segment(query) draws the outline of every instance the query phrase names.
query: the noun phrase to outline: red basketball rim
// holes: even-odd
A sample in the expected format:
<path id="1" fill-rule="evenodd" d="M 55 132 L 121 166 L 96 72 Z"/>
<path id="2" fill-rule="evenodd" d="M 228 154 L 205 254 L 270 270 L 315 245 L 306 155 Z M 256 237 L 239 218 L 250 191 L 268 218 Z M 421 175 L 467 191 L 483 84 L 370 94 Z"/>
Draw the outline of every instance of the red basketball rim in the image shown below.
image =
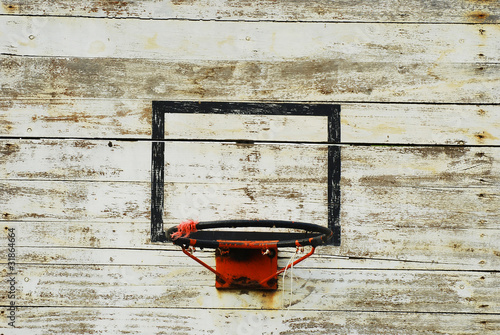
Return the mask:
<path id="1" fill-rule="evenodd" d="M 181 225 L 171 227 L 167 232 L 167 239 L 175 244 L 185 248 L 190 246 L 204 248 L 256 248 L 279 247 L 297 247 L 310 245 L 314 247 L 328 243 L 333 236 L 332 230 L 326 227 L 310 223 L 292 221 L 272 220 L 223 220 L 221 221 L 206 221 L 202 222 L 190 221 L 183 223 L 189 225 L 188 229 Z M 203 234 L 202 231 L 209 231 L 210 229 L 227 228 L 248 228 L 246 227 L 263 228 L 282 228 L 298 230 L 302 230 L 304 233 L 273 233 L 272 231 L 263 233 L 246 232 L 244 231 L 238 233 L 238 239 L 224 239 L 224 233 L 213 231 L 209 234 Z M 181 230 L 185 235 L 180 234 Z M 261 239 L 262 235 L 266 238 Z"/>

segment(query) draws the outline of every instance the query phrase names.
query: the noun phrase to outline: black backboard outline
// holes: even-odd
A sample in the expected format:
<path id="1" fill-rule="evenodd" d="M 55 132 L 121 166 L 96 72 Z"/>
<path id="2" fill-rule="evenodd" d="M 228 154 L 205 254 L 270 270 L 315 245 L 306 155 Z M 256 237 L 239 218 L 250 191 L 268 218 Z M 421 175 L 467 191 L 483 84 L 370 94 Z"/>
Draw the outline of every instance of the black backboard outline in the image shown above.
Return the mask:
<path id="1" fill-rule="evenodd" d="M 340 189 L 341 167 L 341 147 L 334 144 L 340 144 L 341 139 L 340 126 L 340 104 L 284 103 L 213 102 L 174 101 L 152 101 L 152 152 L 151 181 L 151 242 L 165 242 L 166 238 L 163 223 L 164 197 L 164 180 L 165 146 L 165 129 L 165 113 L 197 114 L 233 114 L 256 115 L 291 115 L 314 116 L 326 116 L 328 124 L 328 180 L 328 226 L 334 234 L 331 244 L 339 247 L 341 242 L 340 209 L 341 193 Z M 306 140 L 300 143 L 308 143 Z M 266 140 L 266 142 L 274 142 Z"/>

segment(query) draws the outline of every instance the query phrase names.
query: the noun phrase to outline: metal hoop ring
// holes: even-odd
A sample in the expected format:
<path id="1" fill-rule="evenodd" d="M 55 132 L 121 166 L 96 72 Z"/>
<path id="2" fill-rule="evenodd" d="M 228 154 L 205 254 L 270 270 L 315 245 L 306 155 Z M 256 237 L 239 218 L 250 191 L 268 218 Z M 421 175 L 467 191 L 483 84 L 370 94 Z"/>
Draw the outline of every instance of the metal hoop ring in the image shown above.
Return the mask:
<path id="1" fill-rule="evenodd" d="M 333 236 L 332 230 L 327 227 L 321 226 L 316 224 L 292 221 L 270 220 L 224 220 L 220 221 L 210 221 L 200 222 L 196 224 L 196 231 L 218 228 L 264 227 L 277 228 L 299 229 L 308 232 L 320 234 L 315 236 L 298 239 L 281 240 L 277 239 L 267 240 L 262 241 L 258 240 L 248 241 L 250 240 L 220 240 L 198 239 L 187 237 L 172 238 L 171 235 L 177 231 L 177 226 L 171 227 L 166 234 L 168 240 L 177 245 L 184 247 L 190 246 L 204 248 L 234 247 L 239 248 L 245 247 L 252 248 L 260 247 L 264 248 L 269 247 L 294 247 L 310 245 L 314 247 L 328 243 Z"/>

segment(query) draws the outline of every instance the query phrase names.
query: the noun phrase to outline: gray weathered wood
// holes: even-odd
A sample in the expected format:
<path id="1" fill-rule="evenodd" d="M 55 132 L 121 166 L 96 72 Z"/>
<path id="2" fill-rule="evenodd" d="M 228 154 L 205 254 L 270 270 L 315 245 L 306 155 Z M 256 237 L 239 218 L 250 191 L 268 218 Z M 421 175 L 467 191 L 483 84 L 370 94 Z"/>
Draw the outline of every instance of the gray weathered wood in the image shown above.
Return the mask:
<path id="1" fill-rule="evenodd" d="M 419 186 L 481 187 L 498 186 L 500 157 L 498 147 L 430 146 L 373 146 L 341 145 L 344 186 Z M 55 181 L 60 180 L 75 181 L 110 181 L 150 182 L 150 164 L 151 145 L 150 141 L 68 140 L 63 139 L 27 140 L 2 139 L 0 143 L 1 163 L 0 180 Z M 166 142 L 166 182 L 248 182 L 249 176 L 263 180 L 291 179 L 303 182 L 325 182 L 324 170 L 326 166 L 327 145 L 275 144 L 270 143 L 257 144 L 186 142 Z M 33 165 L 24 163 L 31 160 L 39 163 Z M 185 172 L 190 167 L 193 174 Z M 301 173 L 297 174 L 292 169 L 298 169 Z M 302 157 L 303 161 L 295 158 Z"/>
<path id="2" fill-rule="evenodd" d="M 500 40 L 498 1 L 410 0 L 348 1 L 281 1 L 237 2 L 224 0 L 119 2 L 86 0 L 80 2 L 5 0 L 0 6 L 0 224 L 0 306 L 0 334 L 174 333 L 179 334 L 271 333 L 370 334 L 499 334 L 500 200 L 500 117 L 498 76 Z M 151 101 L 160 100 L 341 103 L 341 202 L 342 246 L 324 246 L 294 269 L 293 290 L 288 273 L 281 292 L 216 291 L 213 275 L 170 244 L 150 243 L 151 165 Z M 290 118 L 175 118 L 167 118 L 165 220 L 167 228 L 190 216 L 202 219 L 231 217 L 297 219 L 326 224 L 326 138 L 324 122 Z M 8 228 L 16 228 L 16 275 L 8 272 Z M 9 328 L 6 308 L 15 299 L 17 329 Z M 219 140 L 276 140 L 280 144 L 215 143 Z M 279 250 L 279 266 L 285 266 L 295 250 Z M 7 297 L 10 276 L 16 276 L 16 298 Z M 214 266 L 213 251 L 196 252 L 197 256 Z M 291 299 L 290 311 L 283 307 Z"/>
<path id="3" fill-rule="evenodd" d="M 165 308 L 94 308 L 35 307 L 19 309 L 19 327 L 28 330 L 34 335 L 50 335 L 59 333 L 86 334 L 97 331 L 118 334 L 142 334 L 146 333 L 169 334 L 173 331 L 177 334 L 216 334 L 222 332 L 235 332 L 239 334 L 262 334 L 263 332 L 285 334 L 351 334 L 355 332 L 359 334 L 398 334 L 402 335 L 424 333 L 443 333 L 454 335 L 494 334 L 500 331 L 498 315 L 478 314 L 423 313 L 401 312 L 397 313 L 344 311 L 323 311 L 319 313 L 308 310 L 286 310 L 266 311 L 247 309 L 236 310 L 183 308 L 179 309 Z M 0 322 L 5 325 L 5 318 L 0 315 Z M 0 331 L 8 329 L 0 327 Z"/>
<path id="4" fill-rule="evenodd" d="M 367 144 L 374 143 L 401 144 L 472 145 L 500 145 L 500 107 L 496 105 L 459 105 L 411 104 L 342 104 L 341 127 L 342 133 L 341 137 L 343 142 Z"/>
<path id="5" fill-rule="evenodd" d="M 56 137 L 79 138 L 151 138 L 151 100 L 113 99 L 15 99 L 5 98 L 0 100 L 0 132 L 1 136 L 26 137 L 38 137 L 47 138 Z"/>
<path id="6" fill-rule="evenodd" d="M 49 58 L 0 56 L 0 72 L 5 81 L 0 98 L 32 98 L 36 96 L 47 99 L 56 97 L 95 98 L 107 99 L 120 97 L 124 99 L 147 98 L 154 100 L 217 100 L 222 101 L 261 100 L 332 101 L 464 103 L 477 104 L 498 103 L 498 63 L 449 63 L 429 64 L 421 63 L 403 64 L 403 73 L 395 63 L 359 62 L 344 58 L 261 62 L 257 61 L 178 61 L 111 59 Z M 33 71 L 23 71 L 31 67 Z"/>
<path id="7" fill-rule="evenodd" d="M 408 104 L 342 103 L 341 124 L 341 140 L 346 143 L 431 144 L 500 145 L 500 105 L 446 105 Z M 0 134 L 4 136 L 23 137 L 107 138 L 111 140 L 124 138 L 145 139 L 151 138 L 151 100 L 145 99 L 26 99 L 18 100 L 2 99 L 0 103 Z M 167 118 L 167 138 L 201 139 L 206 138 L 230 139 L 210 131 L 210 127 L 202 127 L 198 124 L 201 118 L 195 118 L 197 122 L 188 122 L 187 115 L 182 118 Z M 240 133 L 247 130 L 241 126 L 246 122 L 258 126 L 253 121 L 247 120 L 240 123 L 235 121 L 233 127 L 239 130 L 239 136 L 255 140 L 262 139 L 277 140 L 297 140 L 304 137 L 296 132 L 289 132 L 290 128 L 280 124 L 277 119 L 272 122 L 263 120 L 262 133 Z M 274 132 L 277 126 L 280 135 L 299 137 L 278 137 Z M 323 139 L 318 131 L 318 139 Z M 312 127 L 309 119 L 307 125 Z"/>
<path id="8" fill-rule="evenodd" d="M 419 22 L 423 23 L 434 22 L 473 23 L 498 23 L 500 8 L 497 1 L 470 1 L 442 0 L 438 2 L 430 2 L 422 0 L 412 0 L 344 1 L 327 1 L 321 0 L 305 1 L 267 0 L 256 3 L 249 1 L 208 0 L 198 1 L 181 1 L 171 0 L 162 2 L 152 1 L 128 2 L 84 0 L 76 3 L 66 0 L 52 1 L 48 3 L 40 0 L 4 0 L 0 9 L 0 13 L 9 14 L 34 15 L 50 15 L 135 18 L 214 20 L 257 21 L 359 21 L 382 22 Z"/>
<path id="9" fill-rule="evenodd" d="M 488 227 L 472 227 L 464 229 L 434 227 L 414 228 L 394 227 L 381 224 L 359 225 L 343 222 L 343 234 L 345 238 L 341 247 L 325 247 L 318 249 L 317 253 L 300 267 L 333 269 L 342 268 L 356 269 L 361 268 L 414 270 L 450 270 L 495 271 L 500 265 L 498 242 L 500 232 L 493 224 Z M 18 256 L 18 262 L 26 264 L 71 264 L 134 265 L 137 261 L 137 251 L 141 253 L 140 265 L 159 265 L 172 264 L 202 268 L 182 254 L 179 248 L 166 244 L 149 244 L 149 222 L 143 222 L 58 222 L 3 222 L 4 226 L 16 229 L 20 237 L 17 242 L 22 249 Z M 280 265 L 285 266 L 292 254 L 293 250 L 280 250 Z M 214 262 L 213 250 L 196 254 L 213 266 Z M 4 263 L 7 255 L 6 250 L 2 250 L 1 255 L 5 256 L 0 263 Z M 2 236 L 0 240 L 7 244 L 6 236 Z"/>
<path id="10" fill-rule="evenodd" d="M 498 220 L 498 148 L 443 147 L 379 147 L 347 146 L 342 148 L 342 220 L 361 223 L 388 222 L 395 226 L 418 227 L 468 227 Z M 249 218 L 278 217 L 294 220 L 294 214 L 307 221 L 322 221 L 317 215 L 326 210 L 326 146 L 318 145 L 308 147 L 283 145 L 250 145 L 176 142 L 168 145 L 167 151 L 176 154 L 166 158 L 166 217 L 174 222 L 198 215 L 200 219 L 209 215 L 224 218 L 235 215 L 234 208 L 242 205 L 236 215 Z M 39 143 L 28 141 L 23 144 L 4 141 L 1 198 L 6 207 L 2 220 L 96 220 L 127 221 L 131 219 L 149 220 L 150 172 L 147 158 L 150 153 L 150 142 L 123 142 L 109 146 L 109 141 L 80 141 L 46 140 Z M 41 163 L 34 167 L 21 163 L 31 156 Z M 34 150 L 46 146 L 48 150 Z M 257 203 L 265 207 L 258 210 Z"/>
<path id="11" fill-rule="evenodd" d="M 1 56 L 4 84 L 2 97 L 75 97 L 172 99 L 174 94 L 182 99 L 254 100 L 263 99 L 361 101 L 493 103 L 497 101 L 498 29 L 495 25 L 480 27 L 473 25 L 405 25 L 358 23 L 342 23 L 320 24 L 292 23 L 284 29 L 280 23 L 257 23 L 158 21 L 128 20 L 119 24 L 99 19 L 49 18 L 41 28 L 33 22 L 36 18 L 12 17 L 0 17 L 7 33 L 1 41 L 0 49 L 5 54 L 23 57 Z M 87 33 L 83 27 L 90 25 L 103 34 L 104 42 Z M 186 35 L 185 31 L 199 25 L 195 30 L 206 34 Z M 99 42 L 104 44 L 96 50 L 92 45 Z M 27 73 L 19 70 L 26 67 L 34 70 Z M 151 37 L 155 40 L 153 47 L 148 44 Z M 145 30 L 150 35 L 142 36 L 139 32 Z M 121 41 L 122 36 L 127 36 L 127 44 Z M 55 58 L 41 59 L 26 56 Z M 47 78 L 50 73 L 58 75 Z"/>
<path id="12" fill-rule="evenodd" d="M 207 270 L 201 270 L 197 267 L 157 266 L 100 266 L 99 265 L 19 265 L 17 275 L 19 279 L 17 302 L 22 306 L 112 307 L 146 307 L 151 306 L 177 308 L 188 306 L 192 308 L 215 308 L 246 309 L 251 308 L 278 309 L 282 307 L 282 299 L 289 300 L 290 280 L 284 282 L 285 294 L 280 290 L 274 292 L 244 291 L 218 291 L 214 286 L 215 276 Z M 500 307 L 497 297 L 490 293 L 498 290 L 499 278 L 498 272 L 482 273 L 462 271 L 422 271 L 380 270 L 308 269 L 297 268 L 293 270 L 294 284 L 291 309 L 323 311 L 333 310 L 413 312 L 440 312 L 444 310 L 456 313 L 499 313 Z M 8 283 L 2 281 L 0 287 L 5 290 Z M 140 255 L 135 260 L 140 261 Z"/>
<path id="13" fill-rule="evenodd" d="M 498 267 L 498 251 L 495 242 L 498 238 L 498 160 L 498 148 L 443 147 L 386 147 L 342 146 L 342 203 L 341 220 L 345 237 L 342 247 L 324 250 L 323 254 L 342 257 L 361 257 L 367 259 L 387 259 L 391 262 L 417 262 L 397 266 L 422 268 L 453 269 L 458 263 L 462 269 L 486 270 Z M 1 198 L 4 205 L 1 219 L 6 226 L 15 226 L 23 237 L 19 244 L 35 248 L 23 262 L 37 262 L 33 255 L 45 255 L 41 259 L 80 264 L 85 259 L 69 257 L 66 249 L 35 249 L 39 247 L 143 248 L 148 241 L 149 222 L 150 170 L 149 164 L 150 142 L 107 141 L 89 140 L 52 140 L 39 141 L 29 140 L 2 140 Z M 192 215 L 204 220 L 206 215 L 224 219 L 234 215 L 258 218 L 269 215 L 321 223 L 326 211 L 325 179 L 320 174 L 325 170 L 326 146 L 276 145 L 252 145 L 177 142 L 166 144 L 172 159 L 167 159 L 166 225 L 176 224 Z M 257 153 L 265 154 L 267 161 L 261 169 L 260 158 L 248 162 L 245 157 L 258 157 Z M 268 206 L 290 194 L 287 205 Z M 98 252 L 84 257 L 97 261 Z M 40 163 L 34 166 L 23 163 L 31 159 Z M 79 255 L 81 251 L 76 249 L 71 255 Z M 319 267 L 329 267 L 320 260 Z M 226 173 L 219 173 L 225 165 Z"/>

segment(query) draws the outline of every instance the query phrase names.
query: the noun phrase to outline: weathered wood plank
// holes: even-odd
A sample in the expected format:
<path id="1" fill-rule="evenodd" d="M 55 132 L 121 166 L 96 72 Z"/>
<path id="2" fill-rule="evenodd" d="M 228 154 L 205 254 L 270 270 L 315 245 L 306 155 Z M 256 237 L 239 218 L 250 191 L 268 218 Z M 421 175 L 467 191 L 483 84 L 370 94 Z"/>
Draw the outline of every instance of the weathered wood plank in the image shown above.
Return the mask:
<path id="1" fill-rule="evenodd" d="M 74 308 L 68 309 L 64 307 L 30 307 L 19 309 L 16 325 L 20 328 L 17 333 L 29 331 L 32 335 L 49 335 L 61 333 L 86 334 L 97 332 L 120 334 L 143 334 L 147 333 L 164 334 L 203 334 L 223 334 L 231 331 L 237 334 L 261 334 L 266 331 L 270 334 L 342 334 L 395 334 L 402 335 L 436 333 L 455 335 L 497 334 L 500 330 L 500 319 L 499 315 L 475 314 L 420 313 L 394 313 L 343 311 L 325 311 L 317 312 L 306 310 L 242 310 L 181 308 L 183 309 L 157 308 Z M 1 325 L 6 325 L 5 316 L 1 315 L 0 320 Z M 6 332 L 8 328 L 0 328 Z M 12 334 L 17 334 L 15 329 Z"/>
<path id="2" fill-rule="evenodd" d="M 447 227 L 394 227 L 387 223 L 358 225 L 349 221 L 342 222 L 344 239 L 340 247 L 321 247 L 317 253 L 301 266 L 308 268 L 351 268 L 441 270 L 453 270 L 458 268 L 462 270 L 494 271 L 500 267 L 500 257 L 498 221 L 491 220 L 487 228 L 476 227 L 472 223 L 470 228 L 455 229 Z M 18 262 L 28 264 L 36 263 L 47 264 L 156 265 L 199 266 L 183 255 L 178 248 L 168 244 L 149 244 L 150 228 L 148 222 L 81 222 L 75 221 L 65 222 L 35 221 L 33 222 L 3 222 L 2 227 L 14 228 L 17 234 Z M 292 249 L 282 249 L 280 253 L 280 265 L 285 266 L 291 256 Z M 214 265 L 213 251 L 209 251 L 196 254 L 210 264 Z M 0 249 L 0 263 L 5 263 L 7 259 L 7 250 Z M 3 245 L 7 245 L 7 234 L 1 234 L 0 239 Z"/>
<path id="3" fill-rule="evenodd" d="M 444 57 L 440 51 L 433 56 L 426 46 L 422 45 L 422 60 L 403 59 L 402 55 L 415 51 L 400 49 L 406 46 L 410 48 L 415 44 L 402 38 L 390 45 L 375 46 L 372 51 L 362 50 L 367 44 L 363 43 L 353 49 L 353 54 L 341 47 L 336 51 L 327 51 L 324 56 L 311 54 L 307 56 L 289 55 L 289 59 L 282 58 L 263 60 L 240 59 L 236 60 L 209 60 L 199 55 L 200 60 L 164 59 L 86 58 L 68 58 L 0 56 L 0 73 L 4 80 L 0 98 L 108 98 L 166 100 L 215 100 L 224 101 L 275 100 L 322 101 L 471 103 L 476 104 L 498 103 L 499 84 L 497 77 L 499 63 L 474 60 L 476 54 L 485 54 L 483 49 L 499 43 L 493 41 L 482 46 L 470 46 L 467 53 L 457 46 L 454 52 L 467 54 L 470 59 L 453 60 L 454 56 Z M 381 52 L 386 61 L 380 63 Z M 426 38 L 433 39 L 432 34 Z"/>
<path id="4" fill-rule="evenodd" d="M 477 106 L 457 105 L 439 106 L 433 105 L 365 104 L 343 104 L 341 118 L 341 138 L 343 142 L 365 144 L 370 143 L 453 144 L 477 144 L 482 145 L 486 143 L 497 144 L 500 139 L 500 117 L 490 114 L 499 106 Z M 237 139 L 323 142 L 327 141 L 326 117 L 292 116 L 219 115 L 167 114 L 165 122 L 165 138 L 202 139 Z"/>
<path id="5" fill-rule="evenodd" d="M 352 143 L 422 144 L 471 145 L 500 145 L 500 106 L 488 105 L 420 105 L 412 104 L 408 105 L 402 104 L 342 104 L 341 123 L 341 137 L 343 142 Z"/>
<path id="6" fill-rule="evenodd" d="M 49 58 L 0 56 L 0 72 L 5 81 L 0 98 L 69 98 L 109 98 L 165 100 L 254 100 L 336 101 L 470 103 L 475 104 L 498 103 L 498 83 L 496 75 L 499 65 L 478 63 L 433 64 L 417 63 L 410 65 L 401 74 L 395 62 L 354 62 L 347 58 L 264 62 L 254 61 L 202 61 L 184 62 L 149 60 Z"/>
<path id="7" fill-rule="evenodd" d="M 155 332 L 160 333 L 227 333 L 227 326 L 239 332 L 260 332 L 262 328 L 282 333 L 499 333 L 499 191 L 499 147 L 465 147 L 461 144 L 498 146 L 500 141 L 498 64 L 500 3 L 488 1 L 445 1 L 430 4 L 417 0 L 382 0 L 372 3 L 339 1 L 237 3 L 219 0 L 122 3 L 87 0 L 74 5 L 62 0 L 50 4 L 7 0 L 0 5 L 0 135 L 10 138 L 0 142 L 0 209 L 2 228 L 16 227 L 17 301 L 18 319 L 21 333 Z M 342 247 L 322 247 L 317 254 L 296 268 L 290 315 L 280 309 L 293 291 L 287 279 L 284 292 L 217 292 L 213 274 L 188 259 L 175 246 L 149 243 L 150 208 L 151 100 L 290 101 L 342 102 L 342 140 L 349 145 L 342 145 Z M 278 216 L 285 219 L 321 222 L 326 212 L 325 174 L 327 146 L 246 146 L 230 144 L 167 142 L 165 222 L 168 226 L 188 217 L 213 218 Z M 203 140 L 221 129 L 189 120 L 167 120 L 167 136 Z M 296 141 L 295 137 L 265 130 L 286 122 L 265 119 L 246 121 L 248 139 Z M 324 133 L 310 123 L 315 142 L 324 142 Z M 224 120 L 228 140 L 241 133 Z M 293 250 L 280 251 L 280 265 L 285 265 Z M 373 147 L 369 144 L 411 144 L 407 147 Z M 7 248 L 0 248 L 0 265 L 7 263 Z M 14 139 L 28 136 L 56 138 L 39 141 Z M 213 252 L 197 253 L 213 265 Z M 8 281 L 0 280 L 0 291 L 7 292 Z M 447 144 L 441 147 L 423 147 L 418 144 Z M 296 134 L 305 120 L 292 125 Z M 0 244 L 7 246 L 5 234 L 0 234 Z M 9 303 L 4 293 L 1 297 L 3 307 Z M 108 20 L 103 17 L 122 17 L 128 19 Z M 3 328 L 6 314 L 0 314 Z"/>
<path id="8" fill-rule="evenodd" d="M 414 22 L 493 23 L 498 22 L 500 9 L 497 1 L 467 1 L 445 0 L 430 3 L 423 0 L 408 0 L 400 1 L 390 0 L 368 1 L 326 1 L 320 0 L 291 2 L 283 0 L 274 1 L 266 0 L 256 3 L 249 1 L 236 2 L 224 0 L 183 1 L 169 0 L 161 2 L 155 1 L 126 2 L 86 0 L 76 3 L 66 0 L 59 0 L 48 3 L 38 0 L 4 0 L 0 9 L 1 14 L 77 16 L 162 19 L 221 20 L 256 21 L 350 21 L 391 22 Z"/>
<path id="9" fill-rule="evenodd" d="M 230 213 L 234 216 L 270 217 L 282 215 L 290 218 L 313 217 L 320 211 L 326 216 L 326 147 L 319 147 L 315 149 L 301 146 L 271 145 L 260 146 L 208 143 L 170 143 L 167 147 L 165 190 L 167 196 L 165 218 L 177 222 L 195 216 L 226 216 Z M 58 197 L 73 220 L 80 216 L 90 219 L 103 218 L 109 210 L 110 219 L 121 213 L 124 220 L 128 214 L 146 219 L 144 210 L 136 207 L 148 201 L 151 193 L 144 188 L 150 186 L 150 163 L 151 149 L 150 142 L 127 142 L 111 144 L 106 141 L 71 141 L 47 140 L 43 141 L 25 142 L 27 146 L 9 141 L 2 145 L 5 163 L 0 172 L 6 181 L 1 197 L 5 202 L 5 219 L 19 220 L 37 217 L 47 219 L 64 211 L 52 201 Z M 26 191 L 19 193 L 17 187 L 23 187 L 20 178 L 39 190 L 28 195 Z M 24 212 L 28 208 L 32 210 L 45 208 L 47 215 Z M 32 168 L 26 161 L 43 162 Z M 55 187 L 46 194 L 41 190 L 51 186 Z M 17 179 L 12 186 L 7 184 L 13 179 Z M 89 180 L 97 183 L 86 183 L 82 180 Z M 304 201 L 311 205 L 304 208 Z M 30 201 L 37 203 L 27 207 Z M 36 197 L 44 198 L 37 201 Z"/>
<path id="10" fill-rule="evenodd" d="M 17 271 L 18 284 L 16 300 L 20 306 L 117 307 L 165 307 L 176 308 L 187 306 L 194 308 L 227 308 L 234 309 L 245 308 L 281 309 L 282 299 L 288 302 L 290 291 L 290 281 L 284 280 L 284 293 L 280 290 L 273 292 L 245 291 L 241 292 L 219 291 L 214 287 L 215 276 L 206 269 L 163 266 L 148 267 L 144 266 L 46 265 L 19 265 Z M 303 269 L 295 268 L 294 273 L 294 287 L 291 308 L 320 311 L 326 310 L 382 311 L 473 313 L 499 313 L 500 307 L 498 296 L 500 277 L 496 272 L 437 271 L 363 270 L 351 270 Z M 4 292 L 8 282 L 3 279 L 0 286 Z"/>
<path id="11" fill-rule="evenodd" d="M 0 140 L 0 180 L 14 180 L 18 179 L 31 180 L 68 180 L 76 181 L 80 180 L 99 181 L 149 181 L 151 168 L 151 143 L 147 142 L 96 140 L 63 140 L 51 139 L 31 140 Z"/>
<path id="12" fill-rule="evenodd" d="M 489 154 L 482 150 L 469 152 L 468 148 L 454 148 L 450 151 L 445 147 L 427 147 L 422 151 L 416 148 L 397 148 L 371 147 L 373 156 L 368 160 L 364 160 L 363 155 L 357 156 L 361 152 L 354 150 L 350 155 L 342 154 L 342 182 L 343 188 L 342 221 L 363 223 L 384 222 L 407 227 L 417 226 L 421 227 L 435 224 L 435 227 L 455 227 L 457 216 L 465 215 L 463 223 L 468 222 L 464 227 L 490 221 L 499 222 L 497 211 L 488 206 L 498 206 L 498 178 L 490 179 L 491 172 Z M 369 172 L 370 176 L 361 176 L 359 168 Z M 444 208 L 455 208 L 446 214 Z M 368 207 L 372 209 L 367 216 L 365 211 Z M 397 214 L 389 208 L 397 208 Z M 481 215 L 478 211 L 486 210 Z M 411 154 L 404 153 L 408 149 Z M 386 202 L 383 198 L 392 200 Z"/>
<path id="13" fill-rule="evenodd" d="M 500 105 L 455 105 L 342 103 L 341 124 L 341 140 L 346 143 L 431 144 L 500 145 L 500 137 L 498 133 L 500 126 Z M 23 137 L 104 138 L 112 140 L 122 138 L 146 139 L 151 138 L 151 99 L 26 99 L 20 100 L 2 99 L 0 103 L 0 136 Z M 196 117 L 196 122 L 190 122 L 185 115 L 181 118 L 169 117 L 166 123 L 167 131 L 166 138 L 209 138 L 228 139 L 212 133 L 214 125 L 201 126 L 197 124 L 203 121 Z M 247 131 L 243 137 L 255 140 L 291 139 L 284 137 L 296 134 L 288 132 L 289 126 L 282 125 L 278 120 L 263 120 L 262 128 L 254 133 L 241 128 L 241 124 L 233 125 L 240 131 Z M 259 125 L 251 121 L 243 121 L 253 128 Z M 309 118 L 306 124 L 313 129 Z M 277 134 L 271 133 L 277 129 Z"/>
<path id="14" fill-rule="evenodd" d="M 77 220 L 84 221 L 128 221 L 133 220 L 149 222 L 150 208 L 150 182 L 144 182 L 81 182 L 40 180 L 28 181 L 0 181 L 0 203 L 2 203 L 2 221 L 16 220 L 29 221 Z"/>
<path id="15" fill-rule="evenodd" d="M 348 58 L 354 63 L 365 62 L 387 62 L 394 61 L 401 66 L 400 73 L 406 70 L 404 66 L 417 62 L 435 65 L 445 63 L 498 63 L 500 58 L 497 52 L 500 39 L 500 28 L 495 25 L 480 26 L 472 25 L 418 24 L 348 23 L 291 23 L 261 22 L 257 23 L 243 22 L 137 20 L 112 20 L 85 18 L 71 18 L 59 17 L 45 18 L 42 25 L 38 24 L 40 18 L 21 16 L 0 16 L 0 25 L 3 26 L 0 47 L 1 53 L 29 56 L 86 58 L 150 59 L 184 61 L 201 60 L 224 61 L 280 61 L 306 59 L 310 60 Z"/>
<path id="16" fill-rule="evenodd" d="M 372 101 L 464 103 L 498 103 L 498 81 L 496 77 L 498 61 L 499 28 L 494 25 L 479 27 L 472 25 L 408 25 L 356 23 L 309 24 L 301 23 L 287 25 L 285 30 L 280 23 L 261 23 L 201 22 L 130 20 L 118 23 L 100 19 L 53 18 L 47 20 L 43 29 L 33 32 L 33 19 L 18 17 L 0 17 L 7 33 L 11 28 L 14 32 L 3 37 L 0 49 L 4 53 L 23 57 L 2 56 L 3 97 L 40 97 L 145 98 L 169 100 L 174 94 L 182 99 L 253 100 Z M 89 40 L 88 26 L 108 38 L 101 41 Z M 153 35 L 142 36 L 139 32 L 146 30 Z M 147 39 L 154 39 L 155 43 L 151 49 Z M 123 43 L 123 35 L 128 37 L 127 43 Z M 93 42 L 99 44 L 99 48 L 92 47 Z M 185 34 L 195 30 L 197 34 Z M 374 30 L 371 35 L 364 32 Z"/>
<path id="17" fill-rule="evenodd" d="M 59 181 L 0 181 L 0 200 L 3 204 L 1 221 L 67 220 L 128 221 L 134 219 L 143 222 L 149 220 L 151 189 L 149 182 L 81 182 Z M 165 212 L 166 220 L 177 223 L 188 218 L 204 216 L 205 220 L 223 218 L 245 217 L 249 219 L 256 219 L 264 217 L 293 220 L 294 215 L 309 221 L 322 210 L 326 211 L 326 185 L 320 188 L 301 183 L 264 185 L 249 185 L 245 183 L 236 183 L 221 185 L 195 185 L 183 183 L 167 184 L 166 190 L 167 196 Z M 235 211 L 236 205 L 243 206 Z M 190 201 L 187 205 L 186 198 Z M 326 213 L 321 214 L 326 218 Z"/>
<path id="18" fill-rule="evenodd" d="M 165 139 L 197 139 L 220 140 L 243 140 L 297 142 L 297 141 L 312 142 L 328 142 L 328 121 L 326 116 L 304 116 L 298 115 L 292 116 L 274 115 L 270 115 L 208 114 L 165 114 Z"/>
<path id="19" fill-rule="evenodd" d="M 297 181 L 261 184 L 260 180 L 256 182 L 250 181 L 246 183 L 190 184 L 182 183 L 169 183 L 165 185 L 165 202 L 164 221 L 169 222 L 180 222 L 189 218 L 201 221 L 236 219 L 256 219 L 282 220 L 308 222 L 314 221 L 321 225 L 328 225 L 327 204 L 327 182 L 322 185 L 314 183 L 301 183 Z"/>
<path id="20" fill-rule="evenodd" d="M 342 151 L 342 211 L 342 220 L 359 224 L 380 222 L 398 227 L 452 227 L 456 228 L 487 227 L 498 221 L 499 152 L 498 148 L 444 147 L 385 147 L 343 146 Z M 166 159 L 166 221 L 178 222 L 192 216 L 207 220 L 205 216 L 227 218 L 235 215 L 235 207 L 239 206 L 237 215 L 248 218 L 272 218 L 320 222 L 326 207 L 326 146 L 274 145 L 250 145 L 176 142 L 168 144 L 167 151 L 175 155 Z M 19 141 L 3 141 L 0 197 L 4 205 L 1 220 L 83 220 L 128 221 L 132 218 L 144 222 L 149 220 L 150 193 L 149 142 L 114 142 L 110 148 L 107 141 L 71 141 L 67 140 Z M 31 156 L 41 163 L 34 167 L 24 163 Z"/>
<path id="21" fill-rule="evenodd" d="M 435 146 L 341 145 L 342 174 L 343 186 L 398 187 L 462 187 L 485 188 L 498 186 L 500 178 L 500 149 L 496 147 Z M 250 182 L 254 179 L 264 182 L 326 183 L 327 145 L 319 144 L 314 145 L 267 143 L 262 144 L 193 142 L 167 142 L 165 149 L 165 183 L 206 183 L 211 184 L 237 182 Z M 0 180 L 99 181 L 151 182 L 151 141 L 123 141 L 50 139 L 38 140 L 0 139 Z"/>
<path id="22" fill-rule="evenodd" d="M 165 189 L 165 207 L 164 220 L 178 222 L 186 218 L 213 220 L 233 218 L 245 218 L 256 219 L 261 218 L 309 221 L 313 218 L 324 224 L 328 223 L 327 213 L 327 176 L 328 172 L 326 147 L 316 147 L 296 145 L 242 145 L 209 143 L 198 146 L 187 143 L 183 145 L 172 144 L 166 146 Z"/>
<path id="23" fill-rule="evenodd" d="M 7 98 L 0 100 L 0 136 L 42 137 L 47 138 L 56 137 L 79 138 L 151 138 L 151 100 L 111 99 L 39 99 L 19 100 Z"/>

